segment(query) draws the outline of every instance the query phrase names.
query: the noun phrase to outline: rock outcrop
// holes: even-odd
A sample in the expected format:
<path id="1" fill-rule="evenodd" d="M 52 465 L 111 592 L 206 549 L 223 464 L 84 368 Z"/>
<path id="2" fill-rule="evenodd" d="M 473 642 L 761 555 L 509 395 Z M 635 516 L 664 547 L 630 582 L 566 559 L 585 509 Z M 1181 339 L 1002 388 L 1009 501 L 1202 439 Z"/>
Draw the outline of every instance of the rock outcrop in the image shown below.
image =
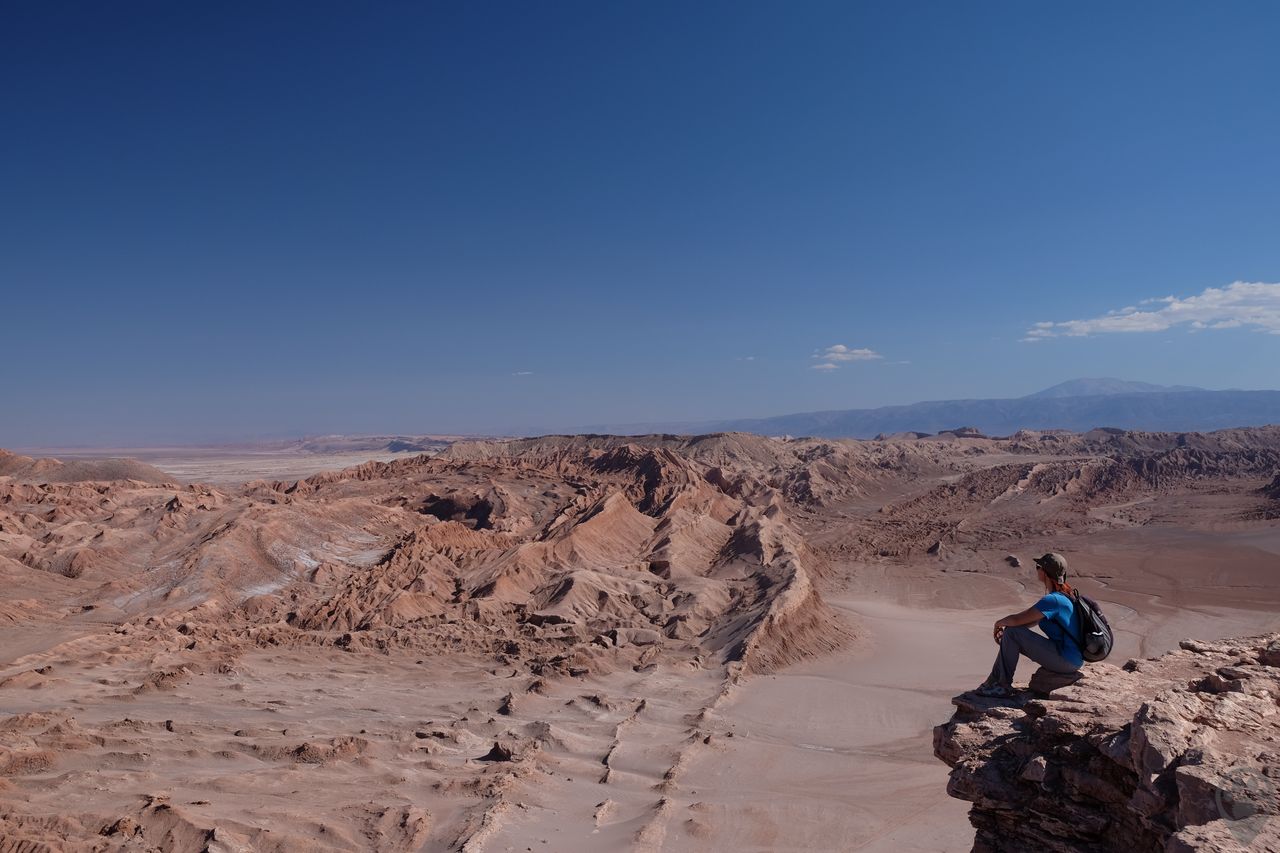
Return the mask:
<path id="1" fill-rule="evenodd" d="M 1083 680 L 1044 699 L 985 700 L 968 694 L 956 697 L 954 718 L 934 730 L 934 754 L 953 768 L 947 792 L 973 804 L 969 817 L 976 830 L 974 851 L 1169 851 L 1280 851 L 1280 633 L 1266 636 L 1208 642 L 1182 641 L 1180 649 L 1158 658 L 1128 661 L 1123 667 L 1091 663 Z"/>
<path id="2" fill-rule="evenodd" d="M 1263 488 L 1264 495 L 1273 499 L 1280 500 L 1280 475 L 1277 475 L 1268 485 Z"/>

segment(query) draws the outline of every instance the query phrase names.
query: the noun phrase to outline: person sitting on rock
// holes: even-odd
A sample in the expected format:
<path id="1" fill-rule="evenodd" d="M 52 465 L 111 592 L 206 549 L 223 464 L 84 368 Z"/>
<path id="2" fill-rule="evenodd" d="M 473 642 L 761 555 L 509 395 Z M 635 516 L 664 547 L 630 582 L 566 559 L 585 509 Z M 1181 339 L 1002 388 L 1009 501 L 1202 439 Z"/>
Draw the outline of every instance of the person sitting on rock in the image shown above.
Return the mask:
<path id="1" fill-rule="evenodd" d="M 1079 633 L 1079 619 L 1075 611 L 1072 588 L 1066 581 L 1067 561 L 1062 555 L 1052 552 L 1035 559 L 1038 578 L 1046 592 L 1034 605 L 1021 612 L 1001 618 L 994 623 L 993 636 L 1000 648 L 989 677 L 975 692 L 982 697 L 1005 698 L 1013 696 L 1012 683 L 1020 655 L 1025 655 L 1049 672 L 1069 677 L 1077 675 L 1083 664 L 1083 656 L 1077 644 Z M 1045 633 L 1036 633 L 1031 629 L 1034 624 Z"/>

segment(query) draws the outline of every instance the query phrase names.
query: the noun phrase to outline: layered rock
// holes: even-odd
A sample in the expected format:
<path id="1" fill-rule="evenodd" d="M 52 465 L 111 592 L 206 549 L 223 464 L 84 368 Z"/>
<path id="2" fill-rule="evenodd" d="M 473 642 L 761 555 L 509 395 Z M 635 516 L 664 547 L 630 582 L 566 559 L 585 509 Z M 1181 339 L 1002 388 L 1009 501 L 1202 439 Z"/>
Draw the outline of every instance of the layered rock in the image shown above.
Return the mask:
<path id="1" fill-rule="evenodd" d="M 1091 663 L 1084 679 L 1043 699 L 986 700 L 967 694 L 954 698 L 955 716 L 934 730 L 934 754 L 953 768 L 947 792 L 974 804 L 969 817 L 976 830 L 974 851 L 1144 851 L 1245 850 L 1280 851 L 1280 634 L 1207 643 L 1183 640 L 1180 649 L 1158 658 L 1128 661 L 1123 667 Z"/>

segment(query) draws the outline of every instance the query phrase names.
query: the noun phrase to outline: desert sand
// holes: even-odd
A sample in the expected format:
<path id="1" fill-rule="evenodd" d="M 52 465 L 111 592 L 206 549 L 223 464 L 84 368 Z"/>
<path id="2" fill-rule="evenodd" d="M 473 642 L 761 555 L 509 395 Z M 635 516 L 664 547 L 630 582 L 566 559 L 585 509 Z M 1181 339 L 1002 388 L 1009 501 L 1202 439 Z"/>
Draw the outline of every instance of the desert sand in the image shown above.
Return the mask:
<path id="1" fill-rule="evenodd" d="M 994 655 L 990 623 L 1038 598 L 1030 557 L 1052 549 L 1069 555 L 1079 588 L 1101 600 L 1119 635 L 1113 660 L 1158 655 L 1184 638 L 1255 634 L 1276 628 L 1280 611 L 1280 428 L 1203 434 L 1020 434 L 1004 440 L 961 434 L 865 441 L 788 440 L 744 435 L 547 438 L 455 444 L 437 454 L 370 462 L 297 480 L 191 483 L 153 464 L 0 457 L 0 849 L 208 850 L 969 850 L 967 804 L 946 796 L 947 769 L 932 756 L 931 729 L 950 714 L 950 697 L 983 679 Z"/>
<path id="2" fill-rule="evenodd" d="M 156 447 L 82 448 L 40 447 L 21 449 L 20 455 L 33 459 L 55 459 L 64 464 L 101 464 L 107 459 L 144 463 L 163 472 L 166 480 L 224 485 L 234 485 L 255 479 L 276 480 L 304 478 L 323 471 L 337 470 L 371 461 L 391 461 L 425 453 L 432 454 L 445 449 L 459 437 L 435 435 L 395 436 L 325 436 L 283 441 L 268 441 L 226 445 L 193 445 Z M 125 471 L 114 478 L 128 475 Z"/>

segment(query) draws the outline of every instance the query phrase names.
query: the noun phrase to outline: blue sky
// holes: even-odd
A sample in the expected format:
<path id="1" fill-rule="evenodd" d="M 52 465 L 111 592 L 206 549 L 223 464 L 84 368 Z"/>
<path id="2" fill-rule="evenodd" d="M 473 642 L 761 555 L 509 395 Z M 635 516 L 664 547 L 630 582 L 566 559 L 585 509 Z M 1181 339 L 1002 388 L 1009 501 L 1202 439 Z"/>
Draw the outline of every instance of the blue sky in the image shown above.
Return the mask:
<path id="1" fill-rule="evenodd" d="M 1269 3 L 408 3 L 47 3 L 7 3 L 0 17 L 0 108 L 7 121 L 0 161 L 0 274 L 5 322 L 0 446 L 155 443 L 342 432 L 434 432 L 563 429 L 590 424 L 753 416 L 962 397 L 1021 395 L 1074 376 L 1109 376 L 1219 388 L 1280 387 L 1280 203 L 1277 6 Z"/>

